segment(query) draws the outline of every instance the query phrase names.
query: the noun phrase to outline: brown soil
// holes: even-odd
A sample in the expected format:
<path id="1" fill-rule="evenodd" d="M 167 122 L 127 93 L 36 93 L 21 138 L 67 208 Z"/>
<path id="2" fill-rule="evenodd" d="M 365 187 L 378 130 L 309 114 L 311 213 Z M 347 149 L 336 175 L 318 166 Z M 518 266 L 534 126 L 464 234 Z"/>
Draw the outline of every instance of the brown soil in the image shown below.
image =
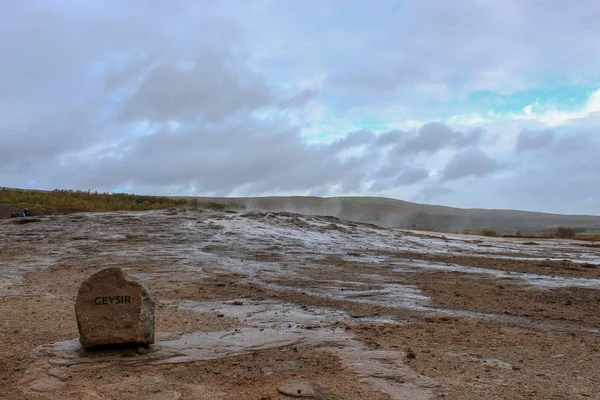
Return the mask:
<path id="1" fill-rule="evenodd" d="M 511 257 L 516 255 L 509 253 L 488 253 L 482 252 L 480 256 L 448 254 L 444 255 L 405 251 L 400 252 L 394 251 L 377 251 L 373 253 L 389 256 L 391 261 L 395 259 L 406 260 L 419 260 L 460 265 L 481 268 L 528 273 L 574 277 L 600 278 L 600 265 L 585 263 L 576 263 L 568 259 L 558 260 L 533 260 L 507 259 L 497 258 L 497 255 Z M 528 258 L 527 254 L 519 254 L 520 257 Z M 577 243 L 572 243 L 573 246 L 581 246 Z M 531 254 L 531 258 L 536 257 Z"/>
<path id="2" fill-rule="evenodd" d="M 180 212 L 176 217 L 154 212 L 48 217 L 27 225 L 0 222 L 0 342 L 0 399 L 290 399 L 276 389 L 291 378 L 313 381 L 326 388 L 328 393 L 316 398 L 358 399 L 600 399 L 600 288 L 592 279 L 600 276 L 599 269 L 561 261 L 513 260 L 494 256 L 476 257 L 454 253 L 438 254 L 369 247 L 389 231 L 324 219 L 315 227 L 312 220 L 283 215 L 257 215 L 249 218 L 221 213 Z M 148 285 L 157 303 L 156 330 L 159 335 L 224 333 L 271 328 L 250 311 L 239 317 L 235 310 L 251 304 L 292 305 L 306 314 L 322 309 L 345 315 L 337 321 L 334 314 L 301 323 L 290 330 L 307 336 L 297 344 L 255 348 L 229 355 L 173 363 L 155 353 L 130 348 L 85 354 L 65 364 L 66 358 L 39 351 L 40 347 L 78 338 L 73 307 L 78 287 L 83 280 L 103 266 L 119 266 L 139 276 Z M 515 278 L 507 279 L 476 273 L 427 269 L 406 271 L 392 268 L 398 261 L 408 263 L 411 259 L 542 275 L 585 278 L 588 286 L 541 287 Z M 397 372 L 356 372 L 343 358 L 359 351 L 398 355 L 397 359 L 381 361 L 381 368 L 397 363 Z M 351 335 L 349 340 L 309 343 L 314 332 Z M 413 300 L 408 293 L 406 305 L 395 303 L 403 294 L 385 290 L 409 288 L 429 300 Z M 563 243 L 559 255 L 572 251 L 573 257 L 599 250 Z M 222 304 L 225 311 L 184 309 L 181 304 Z M 532 250 L 524 256 L 536 257 L 537 246 L 529 246 Z M 385 260 L 371 261 L 369 255 L 386 256 Z M 340 239 L 340 243 L 322 244 L 329 238 Z M 365 243 L 351 241 L 370 234 Z M 355 347 L 346 349 L 342 341 L 353 342 Z M 419 237 L 402 233 L 415 241 Z"/>

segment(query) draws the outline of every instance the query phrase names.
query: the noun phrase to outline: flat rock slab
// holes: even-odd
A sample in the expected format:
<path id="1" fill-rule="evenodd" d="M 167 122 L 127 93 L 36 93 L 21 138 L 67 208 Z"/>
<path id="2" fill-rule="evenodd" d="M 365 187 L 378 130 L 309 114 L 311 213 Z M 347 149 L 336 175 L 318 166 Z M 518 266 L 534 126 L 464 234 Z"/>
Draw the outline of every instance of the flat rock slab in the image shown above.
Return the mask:
<path id="1" fill-rule="evenodd" d="M 147 346 L 154 343 L 155 305 L 147 288 L 138 280 L 125 273 L 122 269 L 111 267 L 94 274 L 81 284 L 77 298 L 75 308 L 81 344 L 85 348 L 89 348 L 119 345 L 138 345 Z"/>
<path id="2" fill-rule="evenodd" d="M 290 380 L 279 385 L 277 389 L 279 393 L 289 397 L 296 398 L 321 399 L 329 399 L 331 394 L 329 390 L 315 382 L 307 380 Z"/>

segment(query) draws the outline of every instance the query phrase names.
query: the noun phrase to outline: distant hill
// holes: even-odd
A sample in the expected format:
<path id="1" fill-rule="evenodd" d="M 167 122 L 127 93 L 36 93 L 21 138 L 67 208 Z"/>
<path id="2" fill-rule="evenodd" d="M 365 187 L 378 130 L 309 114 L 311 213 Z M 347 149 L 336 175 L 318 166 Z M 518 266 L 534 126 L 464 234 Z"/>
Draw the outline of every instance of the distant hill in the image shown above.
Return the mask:
<path id="1" fill-rule="evenodd" d="M 446 231 L 461 231 L 466 230 L 477 232 L 484 228 L 505 232 L 537 233 L 551 231 L 560 226 L 566 226 L 588 231 L 600 231 L 600 216 L 578 215 L 566 215 L 509 210 L 464 209 L 442 206 L 426 205 L 388 198 L 374 197 L 253 197 L 251 198 L 199 198 L 205 200 L 243 204 L 248 210 L 255 209 L 270 211 L 286 211 L 317 215 L 330 215 L 351 221 L 366 222 L 388 227 L 430 229 Z"/>
<path id="2" fill-rule="evenodd" d="M 371 223 L 387 227 L 424 229 L 446 231 L 462 231 L 466 230 L 476 233 L 485 228 L 502 233 L 539 233 L 552 231 L 559 226 L 573 227 L 577 232 L 586 232 L 598 234 L 600 230 L 600 216 L 578 215 L 566 215 L 508 210 L 464 209 L 442 206 L 426 205 L 388 198 L 374 197 L 251 197 L 230 198 L 226 197 L 187 197 L 177 196 L 167 197 L 101 193 L 85 191 L 59 190 L 48 191 L 7 188 L 0 187 L 0 219 L 8 218 L 15 209 L 29 207 L 33 214 L 48 213 L 61 213 L 85 211 L 146 210 L 175 207 L 199 207 L 217 209 L 231 208 L 238 209 L 242 206 L 247 210 L 284 211 L 315 215 L 329 215 L 352 221 Z"/>

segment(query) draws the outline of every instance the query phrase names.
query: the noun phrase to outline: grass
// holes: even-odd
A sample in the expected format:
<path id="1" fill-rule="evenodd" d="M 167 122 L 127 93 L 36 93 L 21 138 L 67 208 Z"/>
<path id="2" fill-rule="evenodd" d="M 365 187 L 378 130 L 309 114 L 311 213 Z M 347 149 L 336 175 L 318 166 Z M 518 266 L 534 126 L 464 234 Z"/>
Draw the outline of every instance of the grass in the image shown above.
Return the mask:
<path id="1" fill-rule="evenodd" d="M 222 210 L 243 208 L 243 206 L 235 203 L 228 202 L 202 201 L 198 199 L 157 196 L 148 196 L 120 193 L 104 193 L 74 190 L 60 190 L 46 191 L 4 188 L 0 188 L 0 203 L 20 209 L 28 208 L 34 213 L 55 214 L 53 213 L 84 211 L 89 212 L 124 211 L 138 211 L 184 207 Z"/>
<path id="2" fill-rule="evenodd" d="M 579 240 L 588 241 L 600 241 L 600 234 L 596 233 L 583 233 L 581 234 L 577 234 L 575 237 L 575 239 Z"/>
<path id="3" fill-rule="evenodd" d="M 592 241 L 590 242 L 600 241 L 600 233 L 592 233 L 588 232 L 578 233 L 571 237 L 566 237 L 555 230 L 553 231 L 542 232 L 534 234 L 510 233 L 505 233 L 500 236 L 507 238 L 521 238 L 544 239 L 550 239 L 557 238 L 578 240 L 585 241 Z M 488 235 L 482 232 L 481 231 L 480 235 L 485 236 L 495 236 L 493 235 Z M 533 242 L 526 242 L 523 244 L 538 244 Z"/>

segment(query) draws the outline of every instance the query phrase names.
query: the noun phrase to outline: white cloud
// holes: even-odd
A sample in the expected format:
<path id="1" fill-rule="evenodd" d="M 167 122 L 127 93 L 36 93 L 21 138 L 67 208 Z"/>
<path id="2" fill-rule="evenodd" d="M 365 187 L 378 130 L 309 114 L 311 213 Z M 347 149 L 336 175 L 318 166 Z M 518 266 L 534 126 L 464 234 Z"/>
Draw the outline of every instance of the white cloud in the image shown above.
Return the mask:
<path id="1" fill-rule="evenodd" d="M 600 88 L 591 93 L 584 105 L 578 109 L 570 111 L 560 111 L 561 104 L 553 104 L 549 103 L 545 104 L 539 102 L 529 104 L 523 108 L 522 114 L 509 114 L 504 118 L 519 120 L 531 120 L 539 122 L 551 127 L 556 126 L 564 125 L 574 120 L 584 119 L 596 113 L 600 113 Z"/>

